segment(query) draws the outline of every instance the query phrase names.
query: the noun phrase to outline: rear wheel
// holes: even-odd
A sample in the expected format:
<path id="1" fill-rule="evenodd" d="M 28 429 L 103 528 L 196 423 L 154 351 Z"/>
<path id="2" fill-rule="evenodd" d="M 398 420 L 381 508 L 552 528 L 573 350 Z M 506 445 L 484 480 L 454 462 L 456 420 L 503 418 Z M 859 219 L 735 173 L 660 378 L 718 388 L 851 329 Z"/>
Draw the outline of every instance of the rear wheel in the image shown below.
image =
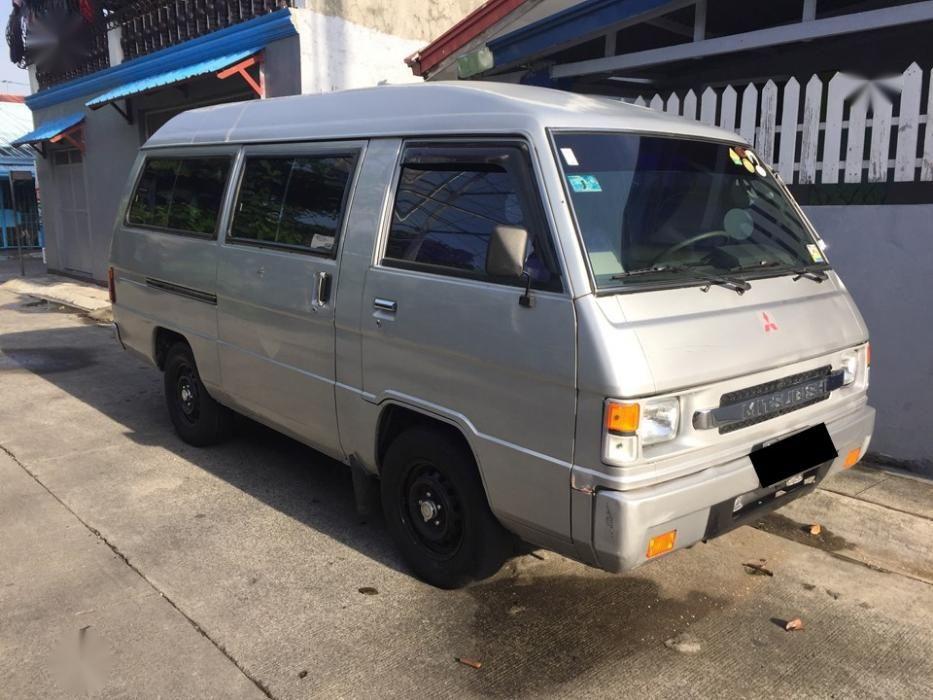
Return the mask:
<path id="1" fill-rule="evenodd" d="M 185 442 L 197 446 L 207 446 L 219 443 L 229 437 L 232 424 L 232 412 L 214 400 L 208 393 L 201 381 L 191 349 L 186 343 L 178 342 L 171 347 L 166 355 L 164 375 L 164 386 L 167 405 L 170 417 L 177 433 Z"/>
<path id="2" fill-rule="evenodd" d="M 511 538 L 491 512 L 472 456 L 462 445 L 441 431 L 418 427 L 408 430 L 397 438 L 388 449 L 382 468 L 381 496 L 388 527 L 408 564 L 417 576 L 430 584 L 447 589 L 459 587 L 469 582 L 490 576 L 499 569 L 511 551 Z"/>

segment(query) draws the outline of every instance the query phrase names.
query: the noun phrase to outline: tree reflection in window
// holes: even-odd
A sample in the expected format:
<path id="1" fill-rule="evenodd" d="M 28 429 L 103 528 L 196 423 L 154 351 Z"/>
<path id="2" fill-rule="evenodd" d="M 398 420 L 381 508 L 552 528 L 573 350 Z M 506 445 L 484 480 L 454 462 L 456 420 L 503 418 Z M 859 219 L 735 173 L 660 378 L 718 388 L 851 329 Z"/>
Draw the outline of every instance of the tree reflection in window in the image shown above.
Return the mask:
<path id="1" fill-rule="evenodd" d="M 203 234 L 213 234 L 217 223 L 230 162 L 229 156 L 184 159 L 172 158 L 151 158 L 147 160 L 135 191 L 128 217 L 130 224 Z"/>
<path id="2" fill-rule="evenodd" d="M 345 196 L 352 174 L 354 157 L 350 155 L 330 155 L 324 156 L 280 157 L 247 157 L 231 234 L 233 238 L 303 248 L 328 254 L 334 250 L 343 212 Z"/>

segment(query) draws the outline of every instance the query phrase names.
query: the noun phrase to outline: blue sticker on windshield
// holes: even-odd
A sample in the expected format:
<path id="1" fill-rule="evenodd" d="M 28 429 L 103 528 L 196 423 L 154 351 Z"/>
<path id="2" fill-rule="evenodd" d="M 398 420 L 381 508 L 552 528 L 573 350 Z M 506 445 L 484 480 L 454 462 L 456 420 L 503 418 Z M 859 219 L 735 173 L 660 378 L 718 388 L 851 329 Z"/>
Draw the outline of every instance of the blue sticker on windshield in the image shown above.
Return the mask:
<path id="1" fill-rule="evenodd" d="M 570 185 L 574 192 L 580 193 L 587 192 L 601 192 L 602 190 L 598 180 L 594 175 L 568 175 L 567 178 Z"/>

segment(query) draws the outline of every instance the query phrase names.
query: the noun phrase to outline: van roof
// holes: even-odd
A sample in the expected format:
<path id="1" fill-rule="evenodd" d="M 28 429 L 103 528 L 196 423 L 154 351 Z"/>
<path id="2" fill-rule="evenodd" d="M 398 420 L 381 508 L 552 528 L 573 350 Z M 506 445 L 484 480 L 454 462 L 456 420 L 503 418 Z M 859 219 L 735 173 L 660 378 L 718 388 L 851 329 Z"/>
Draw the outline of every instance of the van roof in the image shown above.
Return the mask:
<path id="1" fill-rule="evenodd" d="M 553 89 L 504 83 L 469 81 L 433 82 L 386 86 L 231 103 L 191 110 L 172 118 L 147 141 L 144 148 L 205 144 L 439 135 L 529 133 L 548 127 L 588 130 L 628 130 L 741 142 L 742 138 L 729 131 L 607 98 L 593 97 Z"/>

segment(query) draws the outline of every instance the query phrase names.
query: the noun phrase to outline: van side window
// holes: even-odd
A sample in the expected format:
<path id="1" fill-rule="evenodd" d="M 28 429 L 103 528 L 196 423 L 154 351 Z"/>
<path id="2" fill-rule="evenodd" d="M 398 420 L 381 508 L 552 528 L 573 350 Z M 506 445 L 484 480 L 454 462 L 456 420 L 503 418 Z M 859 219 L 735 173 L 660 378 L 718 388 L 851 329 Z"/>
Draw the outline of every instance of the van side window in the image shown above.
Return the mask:
<path id="1" fill-rule="evenodd" d="M 132 199 L 127 219 L 129 224 L 198 234 L 213 235 L 216 229 L 226 181 L 230 166 L 230 158 L 225 155 L 194 158 L 147 158 Z"/>
<path id="2" fill-rule="evenodd" d="M 560 289 L 559 276 L 550 251 L 541 217 L 535 215 L 534 206 L 537 202 L 530 188 L 530 174 L 523 166 L 523 155 L 519 148 L 510 146 L 451 146 L 410 147 L 404 157 L 383 264 L 388 266 L 407 267 L 443 274 L 485 279 L 486 256 L 491 236 L 497 225 L 524 227 L 529 231 L 530 243 L 526 258 L 526 270 L 537 288 Z"/>
<path id="3" fill-rule="evenodd" d="M 275 157 L 259 156 L 246 158 L 230 235 L 234 240 L 305 249 L 314 253 L 332 254 L 335 250 L 355 161 L 353 154 L 329 155 L 323 156 Z"/>

